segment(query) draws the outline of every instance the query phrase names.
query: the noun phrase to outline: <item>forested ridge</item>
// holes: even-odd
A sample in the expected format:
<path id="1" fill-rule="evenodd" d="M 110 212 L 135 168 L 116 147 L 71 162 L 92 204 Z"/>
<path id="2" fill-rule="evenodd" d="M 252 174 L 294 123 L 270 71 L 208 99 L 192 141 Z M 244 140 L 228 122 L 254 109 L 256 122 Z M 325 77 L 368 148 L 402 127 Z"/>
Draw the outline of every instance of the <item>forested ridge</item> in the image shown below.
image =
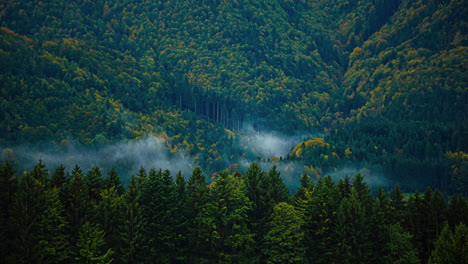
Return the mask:
<path id="1" fill-rule="evenodd" d="M 209 182 L 199 166 L 190 175 L 174 174 L 167 170 L 141 168 L 131 176 L 130 183 L 125 189 L 115 168 L 105 171 L 97 167 L 84 171 L 76 164 L 69 175 L 63 165 L 50 172 L 41 160 L 29 171 L 19 175 L 8 161 L 0 165 L 1 211 L 0 235 L 2 239 L 0 261 L 6 263 L 289 263 L 467 263 L 468 203 L 462 196 L 453 196 L 448 199 L 439 191 L 428 188 L 422 193 L 404 194 L 397 185 L 387 192 L 382 189 L 372 192 L 360 174 L 334 182 L 329 175 L 313 182 L 305 173 L 301 176 L 299 188 L 291 196 L 275 165 L 265 172 L 256 162 L 252 164 L 245 173 L 221 171 Z"/>
<path id="2" fill-rule="evenodd" d="M 464 0 L 366 0 L 356 1 L 228 0 L 124 0 L 106 1 L 70 0 L 8 0 L 0 2 L 0 125 L 1 263 L 204 263 L 466 263 L 468 172 L 468 22 L 468 3 Z M 281 144 L 281 151 L 265 151 L 264 147 L 276 148 Z"/>
<path id="3" fill-rule="evenodd" d="M 0 14 L 1 143 L 2 149 L 25 145 L 50 142 L 61 149 L 76 145 L 96 148 L 124 140 L 138 140 L 153 134 L 162 139 L 169 151 L 187 153 L 193 161 L 211 173 L 238 166 L 240 157 L 250 160 L 255 158 L 281 160 L 284 164 L 300 162 L 309 173 L 322 176 L 357 163 L 402 184 L 406 190 L 428 185 L 450 193 L 467 193 L 467 129 L 467 3 L 463 0 L 290 1 L 286 0 L 212 1 L 75 1 L 50 0 L 44 1 L 3 1 Z M 306 135 L 300 156 L 292 153 L 283 157 L 263 156 L 248 144 L 242 144 L 246 125 L 259 133 L 272 131 L 286 135 Z M 325 140 L 325 145 L 307 144 L 317 132 Z"/>

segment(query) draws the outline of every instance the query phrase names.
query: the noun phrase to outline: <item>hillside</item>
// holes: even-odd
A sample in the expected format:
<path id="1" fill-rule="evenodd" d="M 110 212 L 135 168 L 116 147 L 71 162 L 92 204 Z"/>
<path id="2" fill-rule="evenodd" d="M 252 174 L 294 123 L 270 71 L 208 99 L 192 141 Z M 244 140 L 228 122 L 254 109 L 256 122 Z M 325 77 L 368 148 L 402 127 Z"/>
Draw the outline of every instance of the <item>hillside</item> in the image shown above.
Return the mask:
<path id="1" fill-rule="evenodd" d="M 466 1 L 416 0 L 311 1 L 265 0 L 233 1 L 126 1 L 5 1 L 0 6 L 0 114 L 0 147 L 33 146 L 38 149 L 50 142 L 60 150 L 77 145 L 94 149 L 127 140 L 143 140 L 152 135 L 161 139 L 171 155 L 188 157 L 209 172 L 240 168 L 241 160 L 270 159 L 245 139 L 247 126 L 257 133 L 274 132 L 286 137 L 322 133 L 327 147 L 304 143 L 303 155 L 285 155 L 285 165 L 298 163 L 319 176 L 351 166 L 361 166 L 410 188 L 429 185 L 451 192 L 466 192 L 466 176 L 468 141 L 467 8 Z"/>

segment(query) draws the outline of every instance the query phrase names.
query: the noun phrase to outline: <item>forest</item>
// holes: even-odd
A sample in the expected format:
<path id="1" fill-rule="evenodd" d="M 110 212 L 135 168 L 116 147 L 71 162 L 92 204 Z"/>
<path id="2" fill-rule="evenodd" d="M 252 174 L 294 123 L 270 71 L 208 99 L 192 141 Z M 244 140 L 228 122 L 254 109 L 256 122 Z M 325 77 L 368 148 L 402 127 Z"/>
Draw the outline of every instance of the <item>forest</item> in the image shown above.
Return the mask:
<path id="1" fill-rule="evenodd" d="M 399 183 L 404 190 L 411 191 L 430 186 L 446 193 L 467 195 L 468 140 L 467 47 L 467 6 L 465 0 L 403 0 L 321 1 L 259 0 L 225 1 L 162 0 L 72 1 L 57 0 L 23 1 L 8 0 L 0 3 L 0 143 L 3 161 L 18 157 L 23 170 L 30 170 L 42 155 L 25 162 L 19 149 L 30 149 L 29 153 L 78 148 L 98 149 L 121 142 L 132 142 L 154 136 L 163 141 L 168 152 L 192 159 L 193 168 L 200 165 L 209 175 L 228 168 L 246 169 L 243 160 L 281 161 L 280 168 L 300 164 L 298 173 L 282 171 L 284 176 L 299 175 L 304 171 L 319 178 L 355 165 L 377 174 L 382 174 L 393 184 Z M 245 128 L 250 128 L 258 134 L 275 133 L 287 137 L 302 137 L 289 148 L 299 143 L 298 152 L 266 157 L 253 143 Z M 129 175 L 133 168 L 117 169 L 124 175 Z M 310 140 L 321 141 L 321 137 L 326 144 L 311 144 Z M 87 169 L 97 164 L 79 163 Z"/>
<path id="2" fill-rule="evenodd" d="M 294 0 L 102 0 L 6 0 L 0 2 L 0 145 L 1 259 L 2 263 L 428 263 L 466 263 L 468 170 L 468 5 L 465 0 L 324 0 L 318 1 Z"/>
<path id="3" fill-rule="evenodd" d="M 467 263 L 468 203 L 464 197 L 456 195 L 447 199 L 440 191 L 427 188 L 423 192 L 403 193 L 397 185 L 387 192 L 381 188 L 372 192 L 360 174 L 334 182 L 329 175 L 313 182 L 305 173 L 300 177 L 300 187 L 291 195 L 274 165 L 267 172 L 254 162 L 244 174 L 221 171 L 210 182 L 198 166 L 187 178 L 179 172 L 174 175 L 168 170 L 140 168 L 131 178 L 130 183 L 125 189 L 116 171 L 112 168 L 106 172 L 96 167 L 84 171 L 76 164 L 68 175 L 64 166 L 58 166 L 52 173 L 41 160 L 31 170 L 19 175 L 8 161 L 0 166 L 1 210 L 1 263 L 279 263 Z"/>

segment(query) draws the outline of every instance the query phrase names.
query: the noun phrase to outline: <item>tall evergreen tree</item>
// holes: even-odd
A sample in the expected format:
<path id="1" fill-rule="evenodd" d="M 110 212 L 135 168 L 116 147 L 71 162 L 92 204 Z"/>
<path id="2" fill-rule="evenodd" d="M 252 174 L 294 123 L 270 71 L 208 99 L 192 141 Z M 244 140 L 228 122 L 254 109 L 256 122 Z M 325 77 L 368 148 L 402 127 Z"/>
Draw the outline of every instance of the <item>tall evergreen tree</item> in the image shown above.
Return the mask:
<path id="1" fill-rule="evenodd" d="M 0 243 L 0 251 L 6 254 L 0 254 L 0 262 L 5 262 L 7 254 L 6 252 L 12 251 L 9 249 L 10 243 L 5 243 L 8 241 L 12 241 L 15 235 L 13 230 L 9 229 L 10 217 L 11 210 L 10 208 L 12 205 L 14 195 L 17 189 L 18 180 L 15 172 L 13 168 L 7 160 L 2 167 L 0 164 L 0 241 L 6 241 L 4 242 Z"/>
<path id="2" fill-rule="evenodd" d="M 151 169 L 146 180 L 143 181 L 141 195 L 139 201 L 142 208 L 142 215 L 144 219 L 144 236 L 145 242 L 144 246 L 147 262 L 171 263 L 174 258 L 176 234 L 175 231 L 177 216 L 177 194 L 174 182 L 169 171 Z"/>
<path id="3" fill-rule="evenodd" d="M 400 188 L 399 184 L 395 185 L 391 192 L 390 197 L 390 205 L 392 209 L 392 215 L 391 215 L 394 224 L 398 223 L 402 223 L 404 219 L 404 214 L 406 211 L 406 203 L 404 199 L 403 194 L 400 189 Z"/>
<path id="4" fill-rule="evenodd" d="M 46 190 L 45 195 L 45 209 L 40 218 L 38 227 L 39 229 L 38 243 L 40 247 L 40 255 L 36 263 L 64 263 L 69 257 L 69 252 L 70 246 L 68 243 L 66 223 L 64 215 L 64 209 L 59 197 L 59 191 L 55 186 L 54 188 Z"/>
<path id="5" fill-rule="evenodd" d="M 79 232 L 81 230 L 81 226 L 89 219 L 92 208 L 90 200 L 89 192 L 84 178 L 83 173 L 78 164 L 73 168 L 71 177 L 68 183 L 64 186 L 64 190 L 65 195 L 64 200 L 64 205 L 65 209 L 66 219 L 69 224 L 69 229 L 70 239 L 75 242 L 78 238 Z"/>
<path id="6" fill-rule="evenodd" d="M 303 263 L 304 259 L 304 247 L 303 238 L 304 234 L 301 228 L 301 225 L 303 220 L 301 214 L 297 212 L 294 206 L 293 206 L 283 202 L 276 204 L 269 221 L 267 224 L 267 232 L 265 236 L 262 251 L 265 256 L 265 263 L 271 264 L 276 263 L 280 264 L 287 263 Z"/>
<path id="7" fill-rule="evenodd" d="M 289 191 L 284 183 L 283 179 L 281 177 L 276 165 L 273 165 L 270 169 L 268 173 L 269 191 L 270 192 L 269 196 L 273 203 L 276 204 L 282 202 L 289 202 L 290 198 Z"/>
<path id="8" fill-rule="evenodd" d="M 6 263 L 34 263 L 41 257 L 41 247 L 39 243 L 40 231 L 40 225 L 41 217 L 46 209 L 45 202 L 45 188 L 42 176 L 37 178 L 38 174 L 27 173 L 19 179 L 18 185 L 18 189 L 13 198 L 12 204 L 10 208 L 10 217 L 13 221 L 9 221 L 9 231 L 14 235 L 11 243 L 10 252 L 6 252 L 9 256 Z"/>
<path id="9" fill-rule="evenodd" d="M 63 165 L 59 165 L 55 170 L 53 174 L 52 173 L 51 182 L 52 186 L 57 188 L 61 188 L 67 181 L 65 173 L 65 168 Z"/>
<path id="10" fill-rule="evenodd" d="M 142 214 L 141 209 L 142 208 L 139 203 L 141 192 L 141 186 L 139 186 L 137 177 L 132 176 L 127 191 L 124 196 L 125 213 L 120 228 L 121 241 L 122 245 L 119 253 L 121 256 L 122 263 L 142 263 L 144 259 L 143 246 L 144 241 L 143 238 L 143 229 L 145 225 Z"/>
<path id="11" fill-rule="evenodd" d="M 124 188 L 121 182 L 121 180 L 115 168 L 113 167 L 108 171 L 107 176 L 104 181 L 105 188 L 109 188 L 114 187 L 116 191 L 117 195 L 121 196 L 124 192 Z"/>
<path id="12" fill-rule="evenodd" d="M 449 225 L 446 224 L 443 228 L 440 235 L 435 243 L 435 248 L 432 252 L 428 264 L 461 264 L 468 263 L 468 229 L 466 225 L 462 224 L 457 225 L 454 232 L 451 231 Z"/>
<path id="13" fill-rule="evenodd" d="M 99 203 L 95 205 L 95 213 L 93 218 L 95 223 L 97 223 L 104 232 L 106 245 L 114 251 L 114 258 L 119 262 L 121 258 L 121 239 L 120 234 L 125 211 L 123 197 L 117 194 L 117 191 L 115 187 L 111 187 L 108 189 L 102 190 L 100 194 L 101 198 Z"/>
<path id="14" fill-rule="evenodd" d="M 252 203 L 252 209 L 249 213 L 250 229 L 254 232 L 255 236 L 254 238 L 258 246 L 257 250 L 260 250 L 261 244 L 266 231 L 266 224 L 275 204 L 272 195 L 276 192 L 279 194 L 279 190 L 274 192 L 271 185 L 273 178 L 280 177 L 277 174 L 276 168 L 272 168 L 270 175 L 262 171 L 260 167 L 257 163 L 252 163 L 251 165 L 244 175 L 243 178 L 246 185 L 247 196 Z"/>
<path id="15" fill-rule="evenodd" d="M 197 261 L 201 261 L 204 259 L 209 262 L 226 263 L 244 263 L 248 260 L 255 257 L 252 255 L 253 237 L 248 228 L 248 211 L 251 210 L 251 203 L 246 194 L 246 187 L 243 179 L 230 175 L 225 172 L 221 172 L 211 188 L 209 194 L 209 199 L 203 208 L 203 213 L 196 220 L 199 224 L 201 232 L 200 236 L 206 241 L 208 249 L 204 256 Z"/>
<path id="16" fill-rule="evenodd" d="M 364 205 L 363 207 L 357 189 L 353 188 L 350 197 L 342 200 L 338 210 L 336 224 L 334 230 L 337 243 L 333 257 L 337 263 L 371 263 L 370 259 L 372 255 L 370 236 L 370 225 L 369 227 Z"/>
<path id="17" fill-rule="evenodd" d="M 333 225 L 335 221 L 339 203 L 339 194 L 330 176 L 327 176 L 319 179 L 313 190 L 308 198 L 307 207 L 305 208 L 306 216 L 304 226 L 306 250 L 305 257 L 311 263 L 329 263 L 333 254 L 333 247 L 334 243 L 333 238 Z"/>
<path id="18" fill-rule="evenodd" d="M 105 243 L 105 232 L 100 229 L 98 225 L 87 222 L 82 225 L 79 234 L 79 236 L 76 247 L 75 258 L 76 263 L 91 264 L 109 264 L 113 261 L 112 257 L 113 253 L 112 249 L 108 248 Z"/>
<path id="19" fill-rule="evenodd" d="M 451 227 L 453 227 L 461 223 L 465 224 L 466 226 L 468 223 L 468 204 L 466 200 L 461 196 L 457 195 L 454 195 L 450 200 L 448 205 L 447 214 L 447 220 Z"/>
<path id="20" fill-rule="evenodd" d="M 85 183 L 86 183 L 89 194 L 89 196 L 92 201 L 97 203 L 101 198 L 100 194 L 101 192 L 104 188 L 104 181 L 103 181 L 101 169 L 97 167 L 94 167 L 89 170 L 88 171 L 85 176 Z"/>
<path id="21" fill-rule="evenodd" d="M 189 261 L 193 262 L 207 251 L 207 245 L 202 235 L 202 227 L 200 226 L 203 222 L 198 221 L 201 217 L 203 212 L 203 208 L 207 202 L 209 189 L 206 182 L 206 178 L 200 167 L 196 167 L 193 171 L 191 176 L 187 184 L 186 196 L 185 211 L 184 215 L 187 217 L 187 229 L 188 233 L 187 237 L 189 248 Z"/>

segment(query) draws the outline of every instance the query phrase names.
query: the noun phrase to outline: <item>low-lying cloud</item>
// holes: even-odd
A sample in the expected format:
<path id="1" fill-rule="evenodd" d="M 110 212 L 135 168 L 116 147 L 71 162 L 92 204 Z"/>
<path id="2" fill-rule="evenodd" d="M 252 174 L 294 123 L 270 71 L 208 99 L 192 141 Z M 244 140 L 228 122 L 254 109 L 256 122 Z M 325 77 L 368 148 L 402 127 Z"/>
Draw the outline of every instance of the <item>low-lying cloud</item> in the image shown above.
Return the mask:
<path id="1" fill-rule="evenodd" d="M 30 146 L 21 146 L 13 148 L 18 163 L 22 165 L 22 169 L 29 170 L 41 159 L 50 171 L 52 171 L 61 164 L 69 171 L 77 164 L 85 171 L 95 166 L 107 170 L 114 166 L 120 173 L 120 177 L 124 180 L 128 179 L 131 174 L 136 174 L 141 167 L 145 168 L 147 171 L 151 168 L 160 169 L 169 169 L 173 175 L 180 170 L 186 177 L 190 175 L 194 167 L 192 160 L 186 153 L 182 152 L 172 153 L 167 149 L 163 140 L 154 136 L 149 136 L 143 139 L 134 141 L 123 141 L 118 143 L 106 145 L 98 148 L 88 147 L 80 147 L 70 144 L 64 147 L 51 146 L 34 148 Z"/>

